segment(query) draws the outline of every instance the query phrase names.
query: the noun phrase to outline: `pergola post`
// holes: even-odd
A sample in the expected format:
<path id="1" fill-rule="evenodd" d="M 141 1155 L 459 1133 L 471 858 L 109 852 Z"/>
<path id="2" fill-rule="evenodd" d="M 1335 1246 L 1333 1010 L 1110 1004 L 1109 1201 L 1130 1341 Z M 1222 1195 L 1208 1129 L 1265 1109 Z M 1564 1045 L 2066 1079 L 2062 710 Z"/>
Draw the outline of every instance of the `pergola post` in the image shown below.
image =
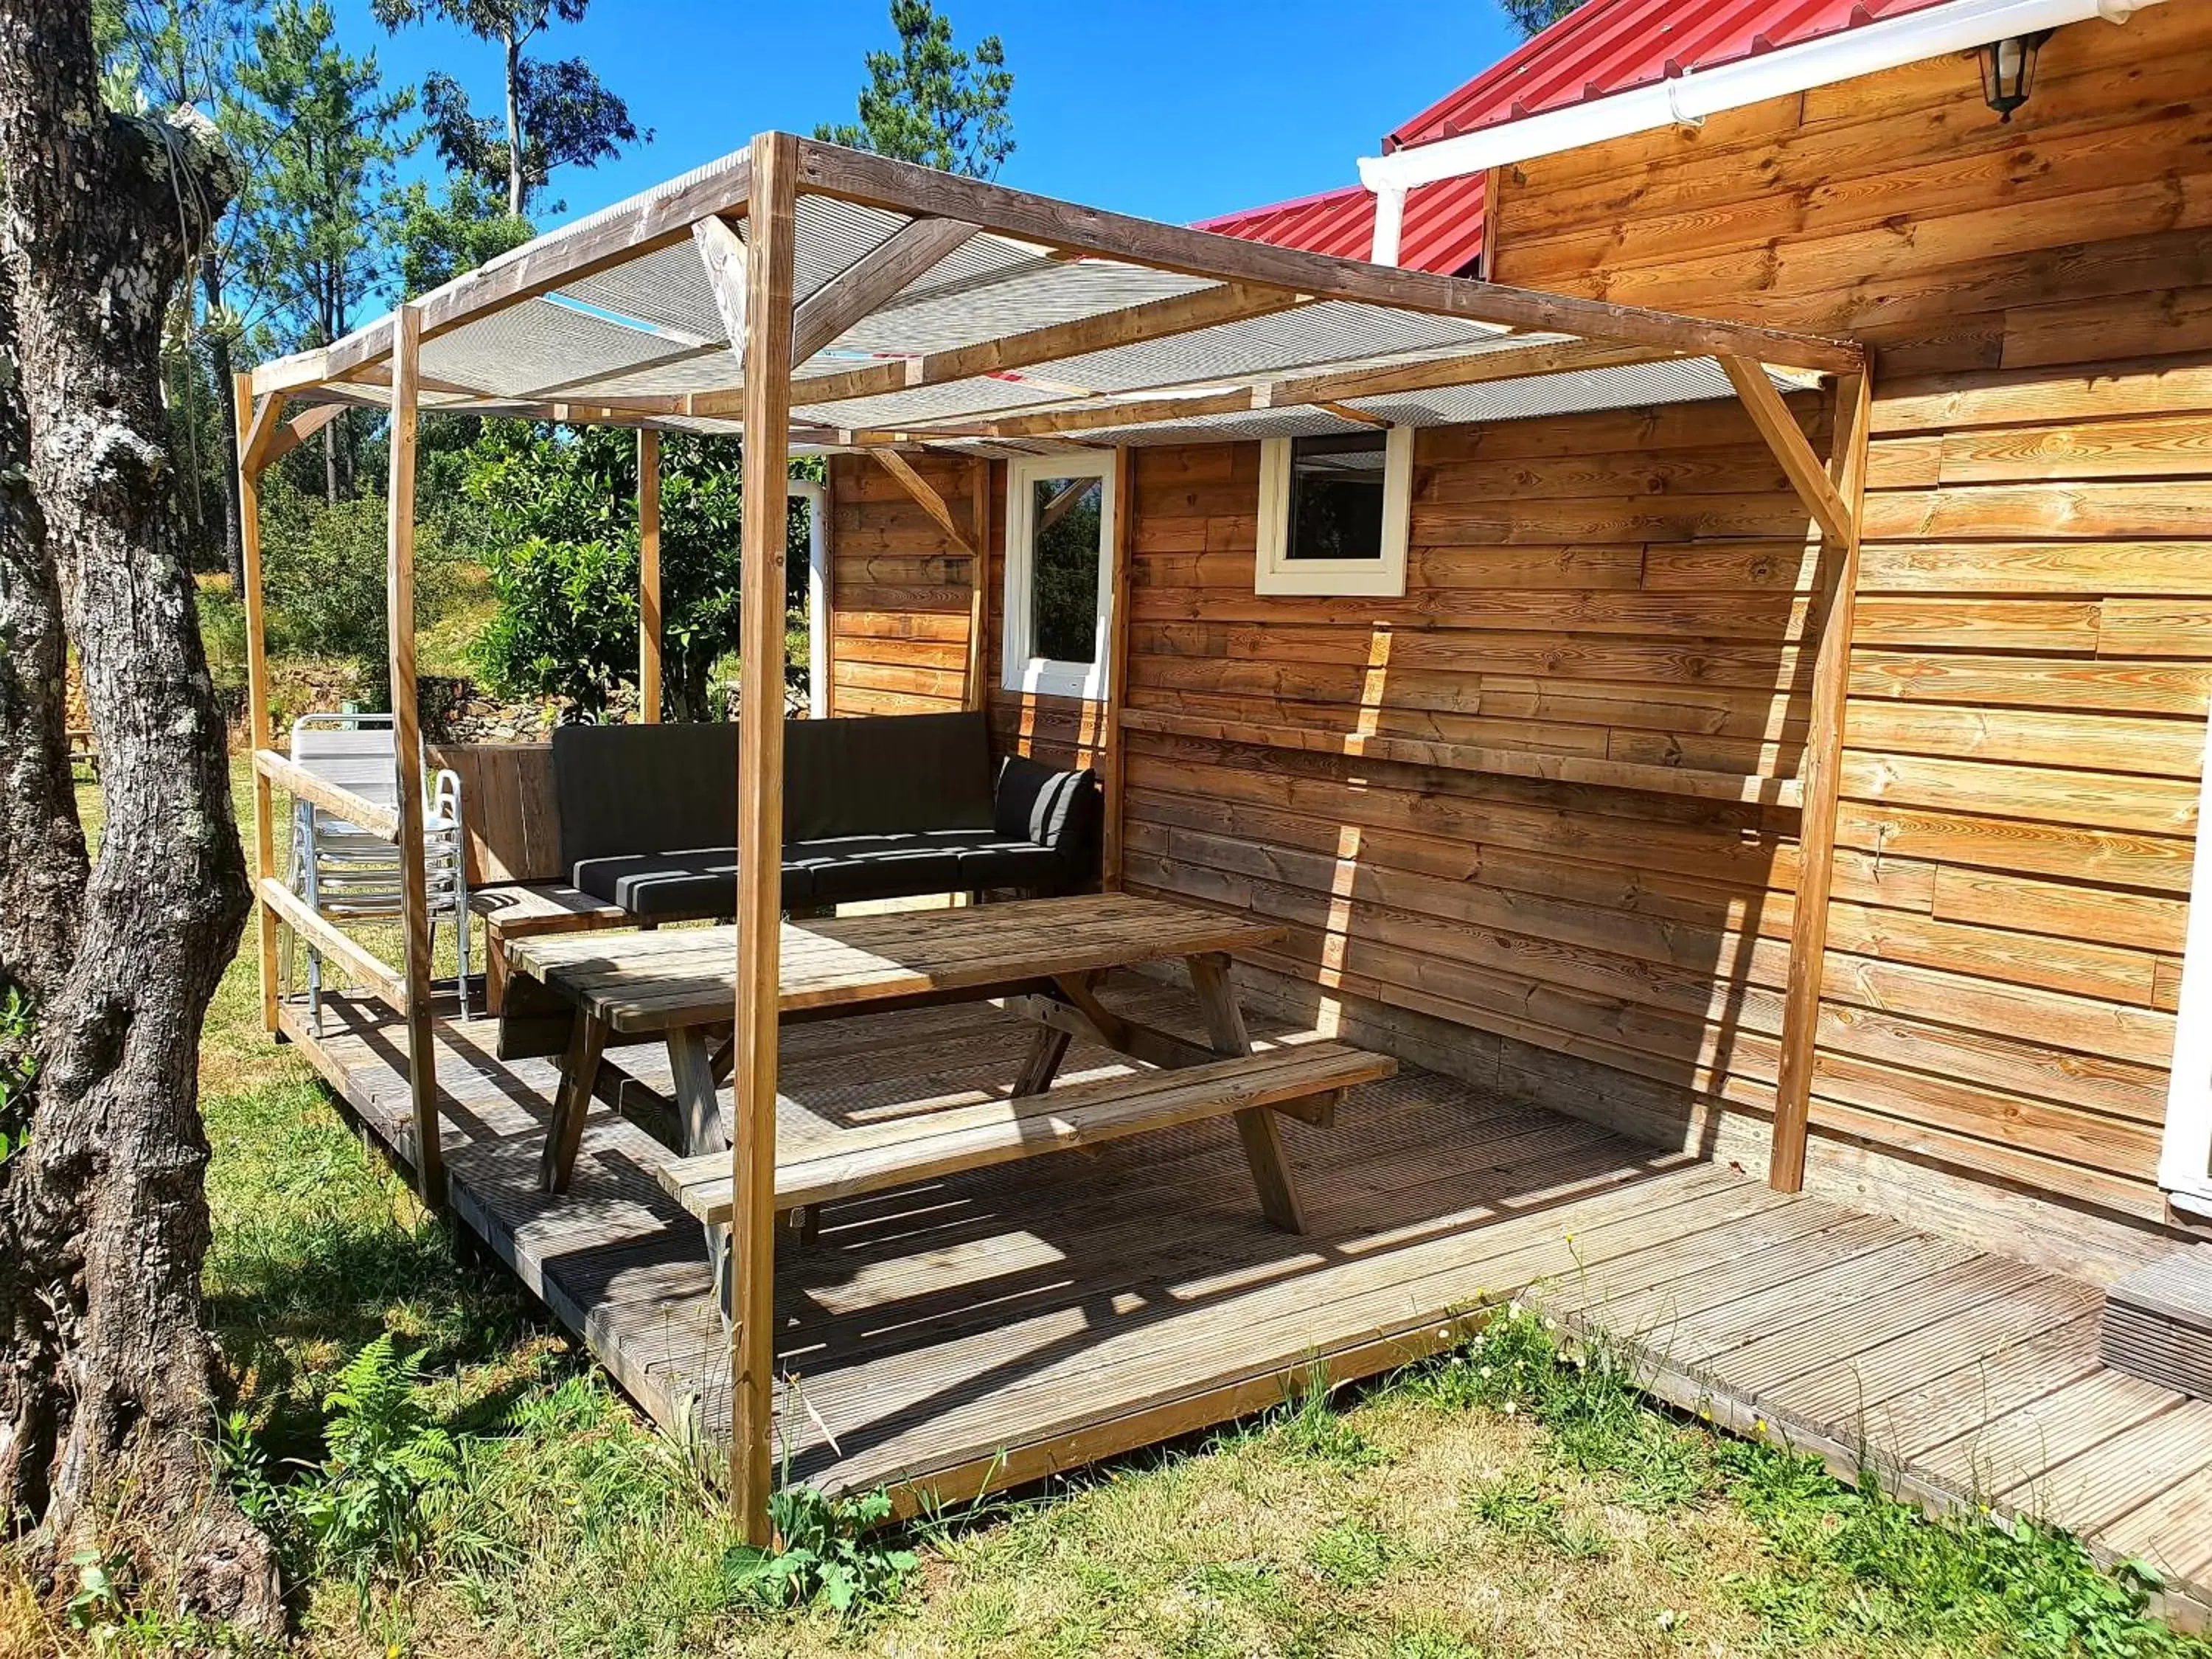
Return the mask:
<path id="1" fill-rule="evenodd" d="M 1119 891 L 1123 885 L 1126 744 L 1120 717 L 1126 704 L 1126 680 L 1128 656 L 1130 581 L 1137 532 L 1136 449 L 1124 446 L 1116 453 L 1117 533 L 1110 555 L 1112 561 L 1108 676 L 1100 742 L 1104 798 L 1101 879 L 1103 890 Z"/>
<path id="2" fill-rule="evenodd" d="M 1839 795 L 1839 768 L 1846 710 L 1870 411 L 1870 375 L 1864 372 L 1837 378 L 1831 456 L 1826 471 L 1808 477 L 1810 450 L 1765 377 L 1738 380 L 1739 391 L 1823 529 L 1823 606 L 1810 698 L 1809 725 L 1804 753 L 1799 855 L 1770 1161 L 1770 1186 L 1790 1194 L 1802 1189 L 1808 1155 L 1809 1103 L 1815 1059 Z"/>
<path id="3" fill-rule="evenodd" d="M 659 724 L 662 718 L 663 634 L 661 586 L 660 475 L 660 434 L 649 427 L 638 433 L 638 502 L 640 550 L 640 720 L 646 724 Z"/>
<path id="4" fill-rule="evenodd" d="M 978 456 L 974 462 L 971 480 L 971 507 L 970 606 L 964 692 L 967 708 L 985 711 L 990 704 L 989 652 L 989 558 L 992 464 L 987 456 Z"/>
<path id="5" fill-rule="evenodd" d="M 742 344 L 744 378 L 736 985 L 733 1084 L 734 1274 L 732 1291 L 732 1492 L 747 1540 L 763 1545 L 771 1539 L 768 1505 L 774 1485 L 774 1255 L 780 970 L 787 515 L 797 140 L 770 133 L 753 140 Z"/>
<path id="6" fill-rule="evenodd" d="M 423 838 L 422 754 L 416 667 L 415 518 L 421 312 L 411 303 L 399 306 L 395 316 L 389 449 L 387 605 L 388 660 L 398 779 L 397 845 L 401 866 L 408 1066 L 418 1189 L 425 1204 L 435 1210 L 444 1205 L 445 1188 L 431 1006 L 431 945 Z"/>
<path id="7" fill-rule="evenodd" d="M 249 740 L 255 755 L 273 747 L 268 696 L 260 534 L 258 481 L 262 470 L 251 453 L 255 412 L 251 373 L 234 376 L 246 655 Z M 256 905 L 258 976 L 264 1028 L 272 1034 L 278 1030 L 278 937 L 276 916 L 265 902 Z M 257 764 L 252 768 L 255 889 L 275 878 L 273 782 Z M 270 394 L 271 418 L 282 413 L 283 393 Z"/>

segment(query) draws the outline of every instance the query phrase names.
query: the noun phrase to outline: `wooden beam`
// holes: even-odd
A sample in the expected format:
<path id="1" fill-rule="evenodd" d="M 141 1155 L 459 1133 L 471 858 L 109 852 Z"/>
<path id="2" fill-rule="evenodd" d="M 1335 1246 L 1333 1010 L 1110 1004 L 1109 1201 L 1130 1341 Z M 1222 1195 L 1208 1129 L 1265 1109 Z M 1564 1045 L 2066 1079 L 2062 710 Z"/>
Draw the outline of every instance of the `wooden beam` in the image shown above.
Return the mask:
<path id="1" fill-rule="evenodd" d="M 977 226 L 953 219 L 925 217 L 909 222 L 801 302 L 793 313 L 792 356 L 794 365 L 803 364 L 879 308 L 979 233 Z"/>
<path id="2" fill-rule="evenodd" d="M 965 706 L 973 711 L 988 708 L 991 691 L 989 652 L 991 582 L 989 556 L 992 495 L 992 465 L 988 457 L 976 457 L 972 464 L 970 483 L 970 519 L 972 545 L 969 564 L 969 615 L 963 689 Z"/>
<path id="3" fill-rule="evenodd" d="M 1116 347 L 1152 342 L 1231 322 L 1273 314 L 1305 304 L 1305 295 L 1232 283 L 969 345 L 800 380 L 793 387 L 794 401 L 805 407 L 868 398 L 1006 372 Z M 686 412 L 708 416 L 733 407 L 739 392 L 695 393 Z"/>
<path id="4" fill-rule="evenodd" d="M 975 559 L 977 553 L 957 523 L 947 502 L 930 483 L 920 475 L 904 456 L 888 447 L 871 450 L 876 459 L 939 527 L 957 552 Z"/>
<path id="5" fill-rule="evenodd" d="M 1385 417 L 1355 409 L 1346 404 L 1323 399 L 1314 399 L 1313 406 L 1343 421 L 1379 429 L 1387 429 L 1392 423 Z"/>
<path id="6" fill-rule="evenodd" d="M 276 429 L 256 458 L 254 470 L 257 477 L 278 460 L 307 441 L 344 411 L 347 404 L 332 403 L 313 405 Z"/>
<path id="7" fill-rule="evenodd" d="M 390 686 L 398 775 L 397 844 L 401 863 L 409 1087 L 416 1139 L 418 1192 L 434 1213 L 445 1206 L 446 1191 L 429 989 L 432 969 L 423 825 L 422 754 L 416 667 L 415 550 L 418 387 L 422 314 L 417 306 L 404 303 L 395 313 L 394 379 L 389 442 L 387 620 Z"/>
<path id="8" fill-rule="evenodd" d="M 295 763 L 273 749 L 258 749 L 252 755 L 255 775 L 295 797 L 332 814 L 378 839 L 398 845 L 400 822 L 395 811 L 380 806 Z"/>
<path id="9" fill-rule="evenodd" d="M 615 209 L 546 235 L 433 290 L 417 301 L 423 339 L 435 338 L 459 326 L 684 240 L 695 222 L 713 214 L 743 217 L 750 191 L 749 155 L 732 155 L 675 185 L 650 191 Z M 396 315 L 381 319 L 330 346 L 262 364 L 252 372 L 256 393 L 318 385 L 394 355 Z"/>
<path id="10" fill-rule="evenodd" d="M 1809 444 L 1797 422 L 1759 362 L 1723 356 L 1720 363 L 1758 430 L 1782 466 L 1793 488 L 1829 542 L 1839 545 L 1855 542 L 1854 514 Z"/>
<path id="11" fill-rule="evenodd" d="M 1097 480 L 1086 477 L 1070 481 L 1038 511 L 1034 528 L 1035 533 L 1041 536 L 1067 514 L 1085 496 L 1097 487 Z"/>
<path id="12" fill-rule="evenodd" d="M 250 744 L 257 752 L 270 748 L 272 742 L 266 663 L 258 472 L 246 460 L 257 421 L 250 374 L 240 373 L 234 377 L 244 616 L 246 637 L 247 708 Z M 278 940 L 276 917 L 264 904 L 257 914 L 258 981 L 264 1030 L 273 1036 L 279 1030 L 279 974 Z M 257 769 L 253 800 L 254 866 L 257 880 L 273 879 L 276 871 L 272 786 Z M 268 399 L 269 406 L 281 410 L 283 398 L 280 393 Z"/>
<path id="13" fill-rule="evenodd" d="M 745 387 L 741 562 L 741 658 L 733 1100 L 732 1186 L 743 1206 L 732 1225 L 732 1425 L 731 1486 L 746 1540 L 764 1547 L 772 1537 L 767 1507 L 774 1486 L 775 1182 L 782 836 L 786 560 L 791 331 L 777 325 L 732 332 L 743 349 Z M 773 133 L 754 140 L 750 173 L 753 183 L 744 315 L 778 325 L 792 313 L 797 139 Z M 731 274 L 708 254 L 726 315 L 739 303 L 728 292 Z"/>
<path id="14" fill-rule="evenodd" d="M 663 632 L 660 504 L 660 443 L 659 432 L 646 429 L 638 434 L 640 571 L 640 719 L 645 724 L 658 724 L 662 719 L 663 664 Z"/>
<path id="15" fill-rule="evenodd" d="M 246 428 L 240 435 L 239 453 L 241 468 L 258 477 L 264 464 L 262 458 L 283 424 L 285 399 L 281 396 L 271 396 L 262 400 L 257 407 L 250 404 L 240 406 L 239 416 Z"/>
<path id="16" fill-rule="evenodd" d="M 1218 390 L 1218 379 L 1203 384 L 1209 389 L 1179 395 L 1174 387 L 1147 389 L 1146 394 L 1091 398 L 1041 409 L 957 417 L 960 435 L 1017 439 L 1161 422 L 1211 415 L 1279 408 L 1336 405 L 1346 399 L 1541 377 L 1549 374 L 1673 360 L 1671 353 L 1570 340 L 1506 348 L 1374 368 L 1292 376 Z M 917 427 L 915 436 L 951 435 L 951 422 L 943 428 Z"/>
<path id="17" fill-rule="evenodd" d="M 701 220 L 690 228 L 695 245 L 706 270 L 732 351 L 743 359 L 747 349 L 749 289 L 746 274 L 747 248 L 733 224 L 718 216 Z M 740 404 L 735 412 L 743 412 Z"/>
<path id="18" fill-rule="evenodd" d="M 1799 1192 L 1804 1182 L 1808 1116 L 1835 853 L 1841 752 L 1846 712 L 1859 549 L 1856 534 L 1824 544 L 1825 616 L 1820 628 L 1804 758 L 1798 883 L 1794 904 L 1770 1166 L 1770 1184 L 1778 1191 Z M 1846 530 L 1856 524 L 1863 497 L 1871 410 L 1869 376 L 1861 374 L 1838 381 L 1830 482 L 1838 491 Z"/>
<path id="19" fill-rule="evenodd" d="M 1136 480 L 1136 451 L 1125 447 L 1116 453 L 1117 532 L 1113 546 L 1105 725 L 1103 736 L 1103 810 L 1102 885 L 1108 892 L 1121 889 L 1124 842 L 1126 744 L 1121 718 L 1125 705 L 1129 635 L 1129 589 L 1139 512 Z"/>
<path id="20" fill-rule="evenodd" d="M 1230 282 L 1260 283 L 1328 299 L 1381 305 L 1696 355 L 1724 354 L 1835 373 L 1855 372 L 1865 360 L 1856 344 L 1755 325 L 1714 321 L 1399 268 L 1383 267 L 1129 217 L 817 142 L 800 141 L 802 184 L 809 191 L 910 215 L 927 213 L 957 217 L 1001 234 L 1064 249 Z"/>

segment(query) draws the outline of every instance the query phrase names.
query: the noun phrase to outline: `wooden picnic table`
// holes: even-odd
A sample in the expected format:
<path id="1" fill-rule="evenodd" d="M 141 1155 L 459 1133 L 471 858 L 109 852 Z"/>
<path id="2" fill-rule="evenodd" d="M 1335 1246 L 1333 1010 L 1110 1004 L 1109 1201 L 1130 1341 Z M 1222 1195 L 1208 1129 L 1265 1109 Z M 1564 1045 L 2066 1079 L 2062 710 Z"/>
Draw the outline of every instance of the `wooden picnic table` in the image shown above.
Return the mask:
<path id="1" fill-rule="evenodd" d="M 1347 1066 L 1340 1047 L 1315 1048 L 1298 1077 L 1278 1056 L 1271 1090 L 1267 1057 L 1254 1056 L 1231 978 L 1228 952 L 1273 942 L 1282 929 L 1243 918 L 1115 893 L 782 924 L 780 1016 L 785 1023 L 957 1001 L 994 1000 L 1036 1028 L 1014 1086 L 1010 1125 L 971 1125 L 969 1166 L 1205 1115 L 1196 1085 L 1211 1082 L 1213 1109 L 1234 1115 L 1265 1214 L 1292 1232 L 1304 1227 L 1273 1112 L 1310 1115 L 1318 1102 L 1331 1108 L 1345 1087 L 1390 1070 L 1378 1056 L 1363 1069 Z M 576 1011 L 540 1172 L 547 1191 L 567 1188 L 604 1054 L 616 1037 L 661 1037 L 666 1043 L 687 1163 L 720 1159 L 719 1198 L 672 1187 L 705 1219 L 728 1216 L 727 1152 L 718 1093 L 726 1077 L 736 987 L 733 927 L 520 939 L 511 945 L 511 971 L 532 976 Z M 1201 1067 L 1174 1103 L 1145 1104 L 1140 1090 L 1061 1091 L 1077 1115 L 1047 1123 L 1022 1103 L 1046 1094 L 1071 1042 L 1097 1042 L 1157 1068 Z M 1117 1015 L 1097 1000 L 1093 987 L 1110 969 L 1179 959 L 1185 963 L 1209 1034 L 1205 1044 Z M 910 1167 L 940 1172 L 954 1159 L 941 1133 Z M 779 1168 L 779 1195 L 824 1190 Z M 884 1162 L 879 1127 L 870 1144 L 876 1165 Z M 715 1187 L 708 1168 L 691 1185 Z"/>

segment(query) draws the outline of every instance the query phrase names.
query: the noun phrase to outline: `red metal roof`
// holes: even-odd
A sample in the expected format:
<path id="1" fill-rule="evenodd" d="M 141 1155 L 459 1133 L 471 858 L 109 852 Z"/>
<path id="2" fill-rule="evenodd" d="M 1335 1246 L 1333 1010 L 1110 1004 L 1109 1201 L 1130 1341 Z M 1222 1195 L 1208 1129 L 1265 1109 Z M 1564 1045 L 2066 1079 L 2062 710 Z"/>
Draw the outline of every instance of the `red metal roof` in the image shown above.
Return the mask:
<path id="1" fill-rule="evenodd" d="M 1385 152 L 1443 139 L 1847 30 L 1942 3 L 1945 0 L 1586 0 L 1586 3 L 1384 137 Z M 1367 258 L 1371 250 L 1375 204 L 1368 191 L 1357 185 L 1201 222 L 1198 228 L 1344 257 Z M 1448 273 L 1463 272 L 1482 250 L 1483 179 L 1473 175 L 1419 188 L 1408 197 L 1399 261 L 1405 267 Z"/>
<path id="2" fill-rule="evenodd" d="M 1197 228 L 1280 246 L 1364 260 L 1371 257 L 1376 198 L 1362 186 L 1356 185 L 1325 193 L 1199 222 Z M 1400 265 L 1443 274 L 1462 274 L 1480 255 L 1485 179 L 1474 174 L 1417 188 L 1409 194 L 1402 226 Z"/>
<path id="3" fill-rule="evenodd" d="M 1385 137 L 1385 150 L 1427 143 L 1638 87 L 1929 8 L 1944 0 L 1588 0 L 1586 3 Z"/>

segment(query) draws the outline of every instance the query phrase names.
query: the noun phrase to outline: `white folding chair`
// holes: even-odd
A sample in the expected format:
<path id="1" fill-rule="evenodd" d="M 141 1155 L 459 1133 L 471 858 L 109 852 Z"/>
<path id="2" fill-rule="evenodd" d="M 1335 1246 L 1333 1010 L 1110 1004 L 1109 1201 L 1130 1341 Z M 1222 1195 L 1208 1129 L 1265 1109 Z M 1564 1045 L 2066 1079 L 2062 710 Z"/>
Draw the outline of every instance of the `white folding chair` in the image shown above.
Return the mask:
<path id="1" fill-rule="evenodd" d="M 399 848 L 305 799 L 295 801 L 289 884 L 322 918 L 333 922 L 399 920 L 404 915 L 404 877 Z M 399 786 L 392 716 L 388 714 L 319 714 L 302 716 L 293 723 L 290 753 L 295 764 L 379 807 L 397 811 Z M 426 774 L 422 839 L 432 953 L 440 916 L 451 915 L 456 932 L 459 1000 L 463 1020 L 470 1019 L 470 927 L 460 780 L 452 770 Z M 312 1029 L 320 1033 L 321 956 L 308 945 L 308 985 Z"/>

